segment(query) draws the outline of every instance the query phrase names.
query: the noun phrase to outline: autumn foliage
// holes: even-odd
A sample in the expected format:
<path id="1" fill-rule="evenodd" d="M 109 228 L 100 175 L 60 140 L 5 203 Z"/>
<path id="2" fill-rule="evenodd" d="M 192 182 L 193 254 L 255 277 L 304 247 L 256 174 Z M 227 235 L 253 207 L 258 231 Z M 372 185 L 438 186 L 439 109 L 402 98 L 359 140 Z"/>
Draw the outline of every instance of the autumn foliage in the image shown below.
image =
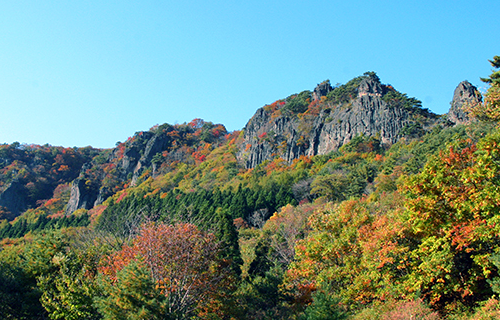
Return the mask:
<path id="1" fill-rule="evenodd" d="M 324 319 L 498 319 L 500 312 L 500 131 L 498 127 L 499 75 L 497 70 L 485 80 L 490 85 L 483 104 L 467 111 L 477 119 L 468 124 L 451 126 L 445 119 L 431 128 L 423 127 L 390 146 L 377 135 L 359 135 L 330 154 L 285 156 L 287 151 L 313 143 L 308 131 L 315 120 L 351 106 L 363 78 L 377 76 L 372 71 L 332 89 L 321 98 L 307 90 L 262 107 L 271 122 L 283 117 L 297 119 L 297 144 L 290 149 L 289 138 L 263 128 L 252 141 L 245 141 L 245 131 L 227 132 L 224 126 L 196 119 L 188 123 L 155 125 L 149 131 L 139 132 L 108 150 L 11 144 L 0 146 L 0 190 L 14 190 L 17 199 L 24 199 L 28 206 L 15 208 L 8 204 L 0 206 L 0 318 L 11 319 L 289 319 L 301 320 Z M 425 113 L 417 99 L 409 98 L 387 84 L 380 95 L 390 108 L 399 105 Z M 76 177 L 84 197 L 94 192 L 93 209 L 66 210 Z M 277 150 L 273 157 L 251 168 L 245 167 L 246 157 L 268 144 Z M 491 63 L 497 69 L 500 65 L 498 56 Z"/>
<path id="2" fill-rule="evenodd" d="M 213 235 L 200 231 L 195 225 L 185 223 L 175 225 L 157 224 L 145 225 L 131 244 L 125 246 L 102 263 L 100 271 L 111 284 L 116 284 L 120 281 L 119 272 L 132 263 L 138 263 L 143 265 L 154 286 L 151 290 L 158 290 L 166 299 L 164 303 L 165 313 L 175 315 L 193 315 L 199 313 L 213 312 L 214 302 L 221 298 L 221 290 L 224 286 L 228 286 L 229 273 L 217 258 L 217 243 Z"/>

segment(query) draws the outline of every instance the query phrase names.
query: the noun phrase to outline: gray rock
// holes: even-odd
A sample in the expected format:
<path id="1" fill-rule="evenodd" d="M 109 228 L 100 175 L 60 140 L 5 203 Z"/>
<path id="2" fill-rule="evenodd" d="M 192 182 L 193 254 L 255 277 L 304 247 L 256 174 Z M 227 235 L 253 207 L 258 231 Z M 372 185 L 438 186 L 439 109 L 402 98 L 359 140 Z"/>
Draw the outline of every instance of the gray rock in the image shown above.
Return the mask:
<path id="1" fill-rule="evenodd" d="M 313 100 L 320 100 L 322 96 L 326 96 L 329 92 L 333 90 L 333 88 L 328 80 L 325 81 L 317 85 L 312 94 Z"/>
<path id="2" fill-rule="evenodd" d="M 430 127 L 436 123 L 438 116 L 429 112 L 410 108 L 406 108 L 402 105 L 389 104 L 383 100 L 384 87 L 376 76 L 368 76 L 360 82 L 358 89 L 358 96 L 348 103 L 323 109 L 317 116 L 308 119 L 288 116 L 281 116 L 274 118 L 261 107 L 247 124 L 244 129 L 244 140 L 241 151 L 237 155 L 247 168 L 253 168 L 266 160 L 270 160 L 278 156 L 290 162 L 304 155 L 310 156 L 329 153 L 338 149 L 358 135 L 378 136 L 383 144 L 391 145 L 401 138 L 401 130 L 411 124 L 416 122 L 416 115 L 424 115 L 425 120 L 420 120 L 419 125 Z"/>
<path id="3" fill-rule="evenodd" d="M 66 213 L 71 213 L 79 209 L 92 209 L 99 195 L 99 190 L 87 183 L 88 180 L 84 179 L 83 177 L 79 177 L 72 182 L 70 197 L 66 209 Z"/>
<path id="4" fill-rule="evenodd" d="M 5 218 L 12 219 L 27 209 L 26 203 L 27 191 L 25 187 L 20 183 L 16 181 L 13 181 L 8 184 L 0 194 L 0 206 L 8 210 L 11 213 L 6 217 L 2 217 Z"/>
<path id="5" fill-rule="evenodd" d="M 467 81 L 462 81 L 457 87 L 454 92 L 453 99 L 451 103 L 451 107 L 448 113 L 448 120 L 457 125 L 462 124 L 466 124 L 472 122 L 468 114 L 467 109 L 476 105 L 482 102 L 482 96 L 476 87 Z"/>

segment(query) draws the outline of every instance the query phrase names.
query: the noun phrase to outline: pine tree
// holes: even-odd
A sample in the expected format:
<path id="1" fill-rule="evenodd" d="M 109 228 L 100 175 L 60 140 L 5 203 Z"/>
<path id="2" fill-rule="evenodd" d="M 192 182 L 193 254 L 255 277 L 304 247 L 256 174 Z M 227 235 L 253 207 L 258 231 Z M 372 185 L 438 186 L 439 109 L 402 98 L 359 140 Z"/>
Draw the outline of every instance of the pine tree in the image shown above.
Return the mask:
<path id="1" fill-rule="evenodd" d="M 241 266 L 243 263 L 241 256 L 238 240 L 238 233 L 229 214 L 226 210 L 218 209 L 217 215 L 218 221 L 217 225 L 216 236 L 219 242 L 219 254 L 221 259 L 228 262 L 230 264 L 230 268 L 237 278 L 239 279 L 241 275 Z"/>

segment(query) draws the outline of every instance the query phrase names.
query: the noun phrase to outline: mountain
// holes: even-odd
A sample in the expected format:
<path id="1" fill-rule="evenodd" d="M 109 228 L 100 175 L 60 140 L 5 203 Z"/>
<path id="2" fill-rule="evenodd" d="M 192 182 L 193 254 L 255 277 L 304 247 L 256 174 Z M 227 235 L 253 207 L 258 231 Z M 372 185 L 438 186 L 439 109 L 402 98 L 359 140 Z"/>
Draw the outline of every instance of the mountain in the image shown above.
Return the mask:
<path id="1" fill-rule="evenodd" d="M 153 127 L 150 131 L 138 132 L 124 143 L 120 143 L 116 148 L 109 150 L 84 166 L 78 178 L 73 181 L 71 189 L 71 195 L 65 213 L 70 214 L 79 209 L 90 209 L 100 204 L 109 197 L 126 186 L 134 186 L 139 182 L 150 176 L 154 177 L 161 173 L 165 173 L 172 164 L 178 163 L 195 164 L 198 150 L 201 144 L 220 145 L 225 139 L 227 132 L 223 125 L 206 122 L 200 119 L 196 119 L 188 124 L 176 125 L 165 124 Z M 201 153 L 198 157 L 205 157 Z"/>
<path id="2" fill-rule="evenodd" d="M 438 115 L 422 107 L 420 101 L 382 83 L 375 73 L 370 72 L 335 87 L 327 79 L 316 86 L 260 108 L 241 131 L 228 132 L 223 125 L 196 119 L 189 123 L 159 125 L 135 134 L 112 149 L 70 148 L 13 144 L 0 146 L 0 285 L 0 314 L 3 318 L 36 319 L 55 317 L 67 319 L 133 318 L 150 319 L 386 319 L 405 318 L 448 319 L 497 318 L 500 313 L 499 201 L 500 179 L 500 132 L 498 128 L 498 85 L 492 85 L 484 97 L 466 80 L 456 87 L 448 114 Z"/>
<path id="3" fill-rule="evenodd" d="M 403 137 L 419 136 L 440 122 L 440 117 L 426 109 L 422 109 L 420 101 L 400 93 L 390 86 L 381 84 L 379 79 L 374 73 L 369 73 L 354 79 L 345 85 L 333 88 L 328 81 L 319 84 L 313 92 L 306 91 L 259 109 L 244 128 L 244 147 L 237 156 L 248 168 L 252 168 L 266 160 L 270 160 L 277 155 L 290 162 L 304 154 L 310 156 L 325 154 L 337 150 L 358 135 L 377 136 L 384 145 L 391 145 Z"/>
<path id="4" fill-rule="evenodd" d="M 422 108 L 420 101 L 399 92 L 390 85 L 382 84 L 376 73 L 368 72 L 342 85 L 332 87 L 328 80 L 321 83 L 312 91 L 307 90 L 276 101 L 257 110 L 239 135 L 235 156 L 239 168 L 254 168 L 266 161 L 271 161 L 278 157 L 290 163 L 302 156 L 324 155 L 337 150 L 358 136 L 375 137 L 385 149 L 402 138 L 409 139 L 420 137 L 437 125 L 448 126 L 468 123 L 468 118 L 463 106 L 481 102 L 481 95 L 473 85 L 465 81 L 458 85 L 446 120 L 441 116 Z M 193 164 L 203 161 L 211 150 L 228 142 L 228 133 L 223 125 L 196 119 L 189 124 L 156 126 L 147 131 L 137 132 L 125 142 L 117 144 L 113 149 L 87 151 L 82 154 L 69 149 L 50 147 L 54 159 L 40 159 L 43 147 L 3 145 L 0 160 L 2 164 L 2 178 L 0 186 L 0 206 L 3 210 L 3 216 L 11 220 L 27 209 L 36 207 L 36 202 L 49 199 L 58 184 L 71 182 L 70 194 L 65 211 L 68 215 L 79 209 L 90 209 L 102 203 L 113 194 L 130 186 L 134 186 L 148 178 L 164 174 L 178 163 Z M 79 159 L 67 164 L 70 173 L 65 174 L 63 179 L 52 181 L 56 175 L 45 176 L 49 174 L 65 172 L 51 167 L 38 172 L 40 165 L 54 165 L 63 158 L 68 158 L 68 154 Z M 13 163 L 19 164 L 30 172 L 30 178 L 22 178 L 12 170 Z M 37 192 L 30 191 L 35 182 Z M 42 177 L 33 177 L 37 173 Z"/>
<path id="5" fill-rule="evenodd" d="M 82 148 L 66 148 L 47 145 L 22 145 L 18 143 L 0 145 L 0 220 L 6 218 L 10 220 L 16 217 L 28 209 L 37 207 L 43 202 L 53 197 L 57 187 L 71 183 L 79 174 L 83 165 L 89 161 L 101 151 L 90 147 Z"/>
<path id="6" fill-rule="evenodd" d="M 478 89 L 469 82 L 467 81 L 462 81 L 457 87 L 454 92 L 453 99 L 451 103 L 451 107 L 447 115 L 449 120 L 456 125 L 461 124 L 466 124 L 471 122 L 467 113 L 467 108 L 471 108 L 482 102 L 482 96 Z"/>

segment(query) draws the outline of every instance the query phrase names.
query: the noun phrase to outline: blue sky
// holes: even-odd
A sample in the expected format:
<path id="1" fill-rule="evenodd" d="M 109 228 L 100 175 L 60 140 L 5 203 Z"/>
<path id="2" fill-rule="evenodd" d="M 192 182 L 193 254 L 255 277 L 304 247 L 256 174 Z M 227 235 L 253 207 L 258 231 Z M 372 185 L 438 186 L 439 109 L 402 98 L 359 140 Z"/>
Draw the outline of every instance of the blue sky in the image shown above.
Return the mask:
<path id="1" fill-rule="evenodd" d="M 138 131 L 147 130 L 155 124 L 188 122 L 195 118 L 224 124 L 228 130 L 241 130 L 259 107 L 303 90 L 313 90 L 317 84 L 328 78 L 332 84 L 345 82 L 368 71 L 376 71 L 382 82 L 423 101 L 423 106 L 439 114 L 447 112 L 455 87 L 465 79 L 484 89 L 479 79 L 492 73 L 488 59 L 500 54 L 500 1 L 324 1 L 230 1 L 193 0 L 173 1 L 0 1 L 0 143 L 20 142 L 70 147 L 92 146 L 108 149 Z"/>

